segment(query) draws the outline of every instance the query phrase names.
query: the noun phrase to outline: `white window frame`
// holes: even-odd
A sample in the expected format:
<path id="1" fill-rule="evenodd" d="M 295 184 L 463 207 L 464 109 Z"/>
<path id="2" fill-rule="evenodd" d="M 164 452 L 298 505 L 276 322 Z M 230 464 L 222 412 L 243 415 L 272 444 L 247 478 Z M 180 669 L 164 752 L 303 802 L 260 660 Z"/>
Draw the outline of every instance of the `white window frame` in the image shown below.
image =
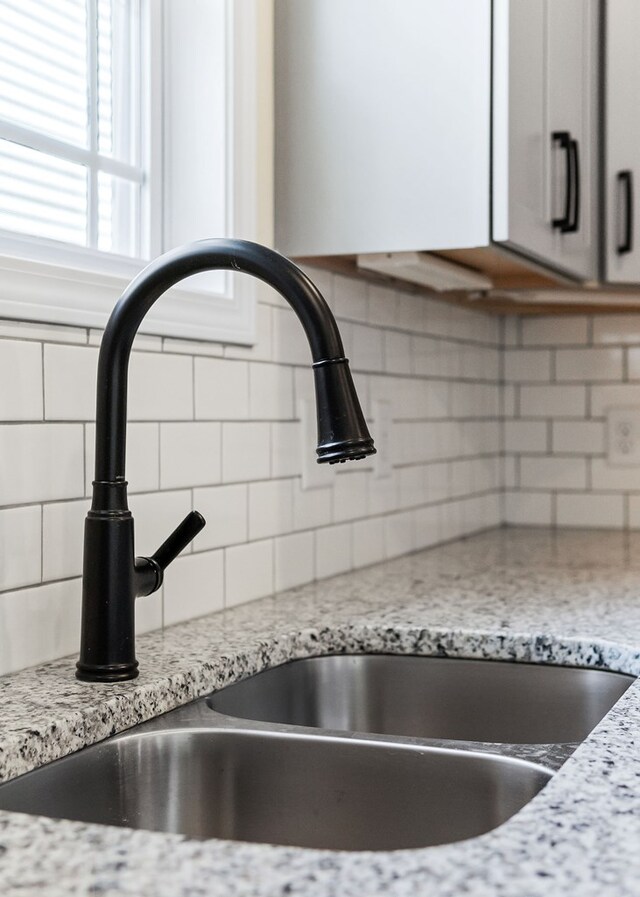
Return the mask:
<path id="1" fill-rule="evenodd" d="M 99 328 L 103 328 L 116 301 L 130 280 L 147 264 L 147 260 L 134 259 L 63 243 L 4 232 L 0 239 L 0 318 L 5 318 Z M 271 75 L 260 67 L 270 63 L 270 54 L 260 50 L 265 37 L 263 0 L 225 0 L 227 58 L 225 84 L 225 130 L 226 234 L 211 233 L 207 236 L 232 236 L 268 241 L 271 235 L 260 228 L 260 189 L 269 194 L 272 185 L 258 183 L 264 176 L 259 118 L 260 84 Z M 141 332 L 187 339 L 210 340 L 250 345 L 255 342 L 256 281 L 252 279 L 225 274 L 220 288 L 182 285 L 172 289 L 146 317 Z M 164 152 L 165 136 L 161 131 L 171 116 L 158 114 L 158 106 L 166 103 L 164 60 L 167 56 L 166 4 L 184 0 L 143 0 L 149 31 L 143 42 L 151 84 L 148 123 L 147 171 L 150 182 L 142 217 L 150 223 L 144 237 L 150 259 L 160 253 L 170 209 L 162 199 L 170 161 Z"/>

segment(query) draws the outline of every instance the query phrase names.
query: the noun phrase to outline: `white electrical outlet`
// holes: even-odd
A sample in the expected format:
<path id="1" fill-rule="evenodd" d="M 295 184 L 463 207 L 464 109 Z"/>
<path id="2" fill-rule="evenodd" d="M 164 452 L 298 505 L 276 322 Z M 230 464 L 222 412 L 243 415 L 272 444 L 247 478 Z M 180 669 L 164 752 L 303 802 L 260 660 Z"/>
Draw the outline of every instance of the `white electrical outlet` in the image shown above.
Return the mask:
<path id="1" fill-rule="evenodd" d="M 607 413 L 607 429 L 608 463 L 613 466 L 640 466 L 640 406 L 629 406 L 625 407 L 611 407 Z"/>

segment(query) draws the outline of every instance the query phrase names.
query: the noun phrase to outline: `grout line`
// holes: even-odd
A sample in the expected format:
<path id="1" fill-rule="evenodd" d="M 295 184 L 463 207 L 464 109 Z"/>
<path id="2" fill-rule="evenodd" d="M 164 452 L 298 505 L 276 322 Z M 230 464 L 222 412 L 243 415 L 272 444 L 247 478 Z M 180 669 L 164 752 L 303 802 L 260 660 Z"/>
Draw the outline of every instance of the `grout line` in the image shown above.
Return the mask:
<path id="1" fill-rule="evenodd" d="M 44 584 L 44 514 L 44 505 L 41 505 L 40 510 L 41 510 L 40 517 L 41 526 L 40 539 L 41 544 L 40 547 L 40 582 Z"/>

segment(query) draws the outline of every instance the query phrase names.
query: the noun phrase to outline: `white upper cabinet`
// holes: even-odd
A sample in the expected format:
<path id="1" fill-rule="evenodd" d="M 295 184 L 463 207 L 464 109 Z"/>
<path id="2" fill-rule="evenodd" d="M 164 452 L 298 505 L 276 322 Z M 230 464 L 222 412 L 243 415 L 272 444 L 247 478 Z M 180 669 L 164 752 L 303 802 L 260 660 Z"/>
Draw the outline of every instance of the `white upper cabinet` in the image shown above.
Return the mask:
<path id="1" fill-rule="evenodd" d="M 598 250 L 597 207 L 598 160 L 598 54 L 599 0 L 494 0 L 494 114 L 493 184 L 494 194 L 493 239 L 544 263 L 585 281 L 597 277 Z"/>
<path id="2" fill-rule="evenodd" d="M 288 255 L 303 256 L 505 247 L 515 254 L 581 280 L 594 278 L 597 264 L 596 139 L 598 0 L 402 0 L 276 0 L 276 246 Z"/>
<path id="3" fill-rule="evenodd" d="M 605 102 L 605 152 L 604 191 L 606 211 L 605 253 L 605 276 L 608 281 L 616 283 L 640 283 L 640 251 L 634 217 L 637 208 L 638 190 L 640 175 L 640 55 L 638 48 L 640 37 L 640 3 L 636 0 L 610 0 L 606 3 L 605 38 L 606 79 Z"/>
<path id="4" fill-rule="evenodd" d="M 290 255 L 324 255 L 479 246 L 489 241 L 490 171 L 490 83 L 491 1 L 487 0 L 302 0 L 276 0 L 275 37 L 276 103 L 276 247 Z"/>

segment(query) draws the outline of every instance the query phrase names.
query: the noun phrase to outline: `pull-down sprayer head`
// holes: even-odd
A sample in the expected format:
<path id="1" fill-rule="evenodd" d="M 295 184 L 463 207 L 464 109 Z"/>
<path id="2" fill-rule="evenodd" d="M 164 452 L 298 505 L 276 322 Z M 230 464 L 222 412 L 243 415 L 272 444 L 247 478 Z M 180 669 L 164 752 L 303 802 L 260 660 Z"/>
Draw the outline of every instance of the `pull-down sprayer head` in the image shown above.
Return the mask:
<path id="1" fill-rule="evenodd" d="M 317 449 L 318 463 L 343 463 L 349 460 L 359 460 L 376 452 L 362 412 L 348 364 L 348 360 L 343 358 L 317 362 L 313 364 L 315 383 L 318 424 L 318 444 Z"/>

